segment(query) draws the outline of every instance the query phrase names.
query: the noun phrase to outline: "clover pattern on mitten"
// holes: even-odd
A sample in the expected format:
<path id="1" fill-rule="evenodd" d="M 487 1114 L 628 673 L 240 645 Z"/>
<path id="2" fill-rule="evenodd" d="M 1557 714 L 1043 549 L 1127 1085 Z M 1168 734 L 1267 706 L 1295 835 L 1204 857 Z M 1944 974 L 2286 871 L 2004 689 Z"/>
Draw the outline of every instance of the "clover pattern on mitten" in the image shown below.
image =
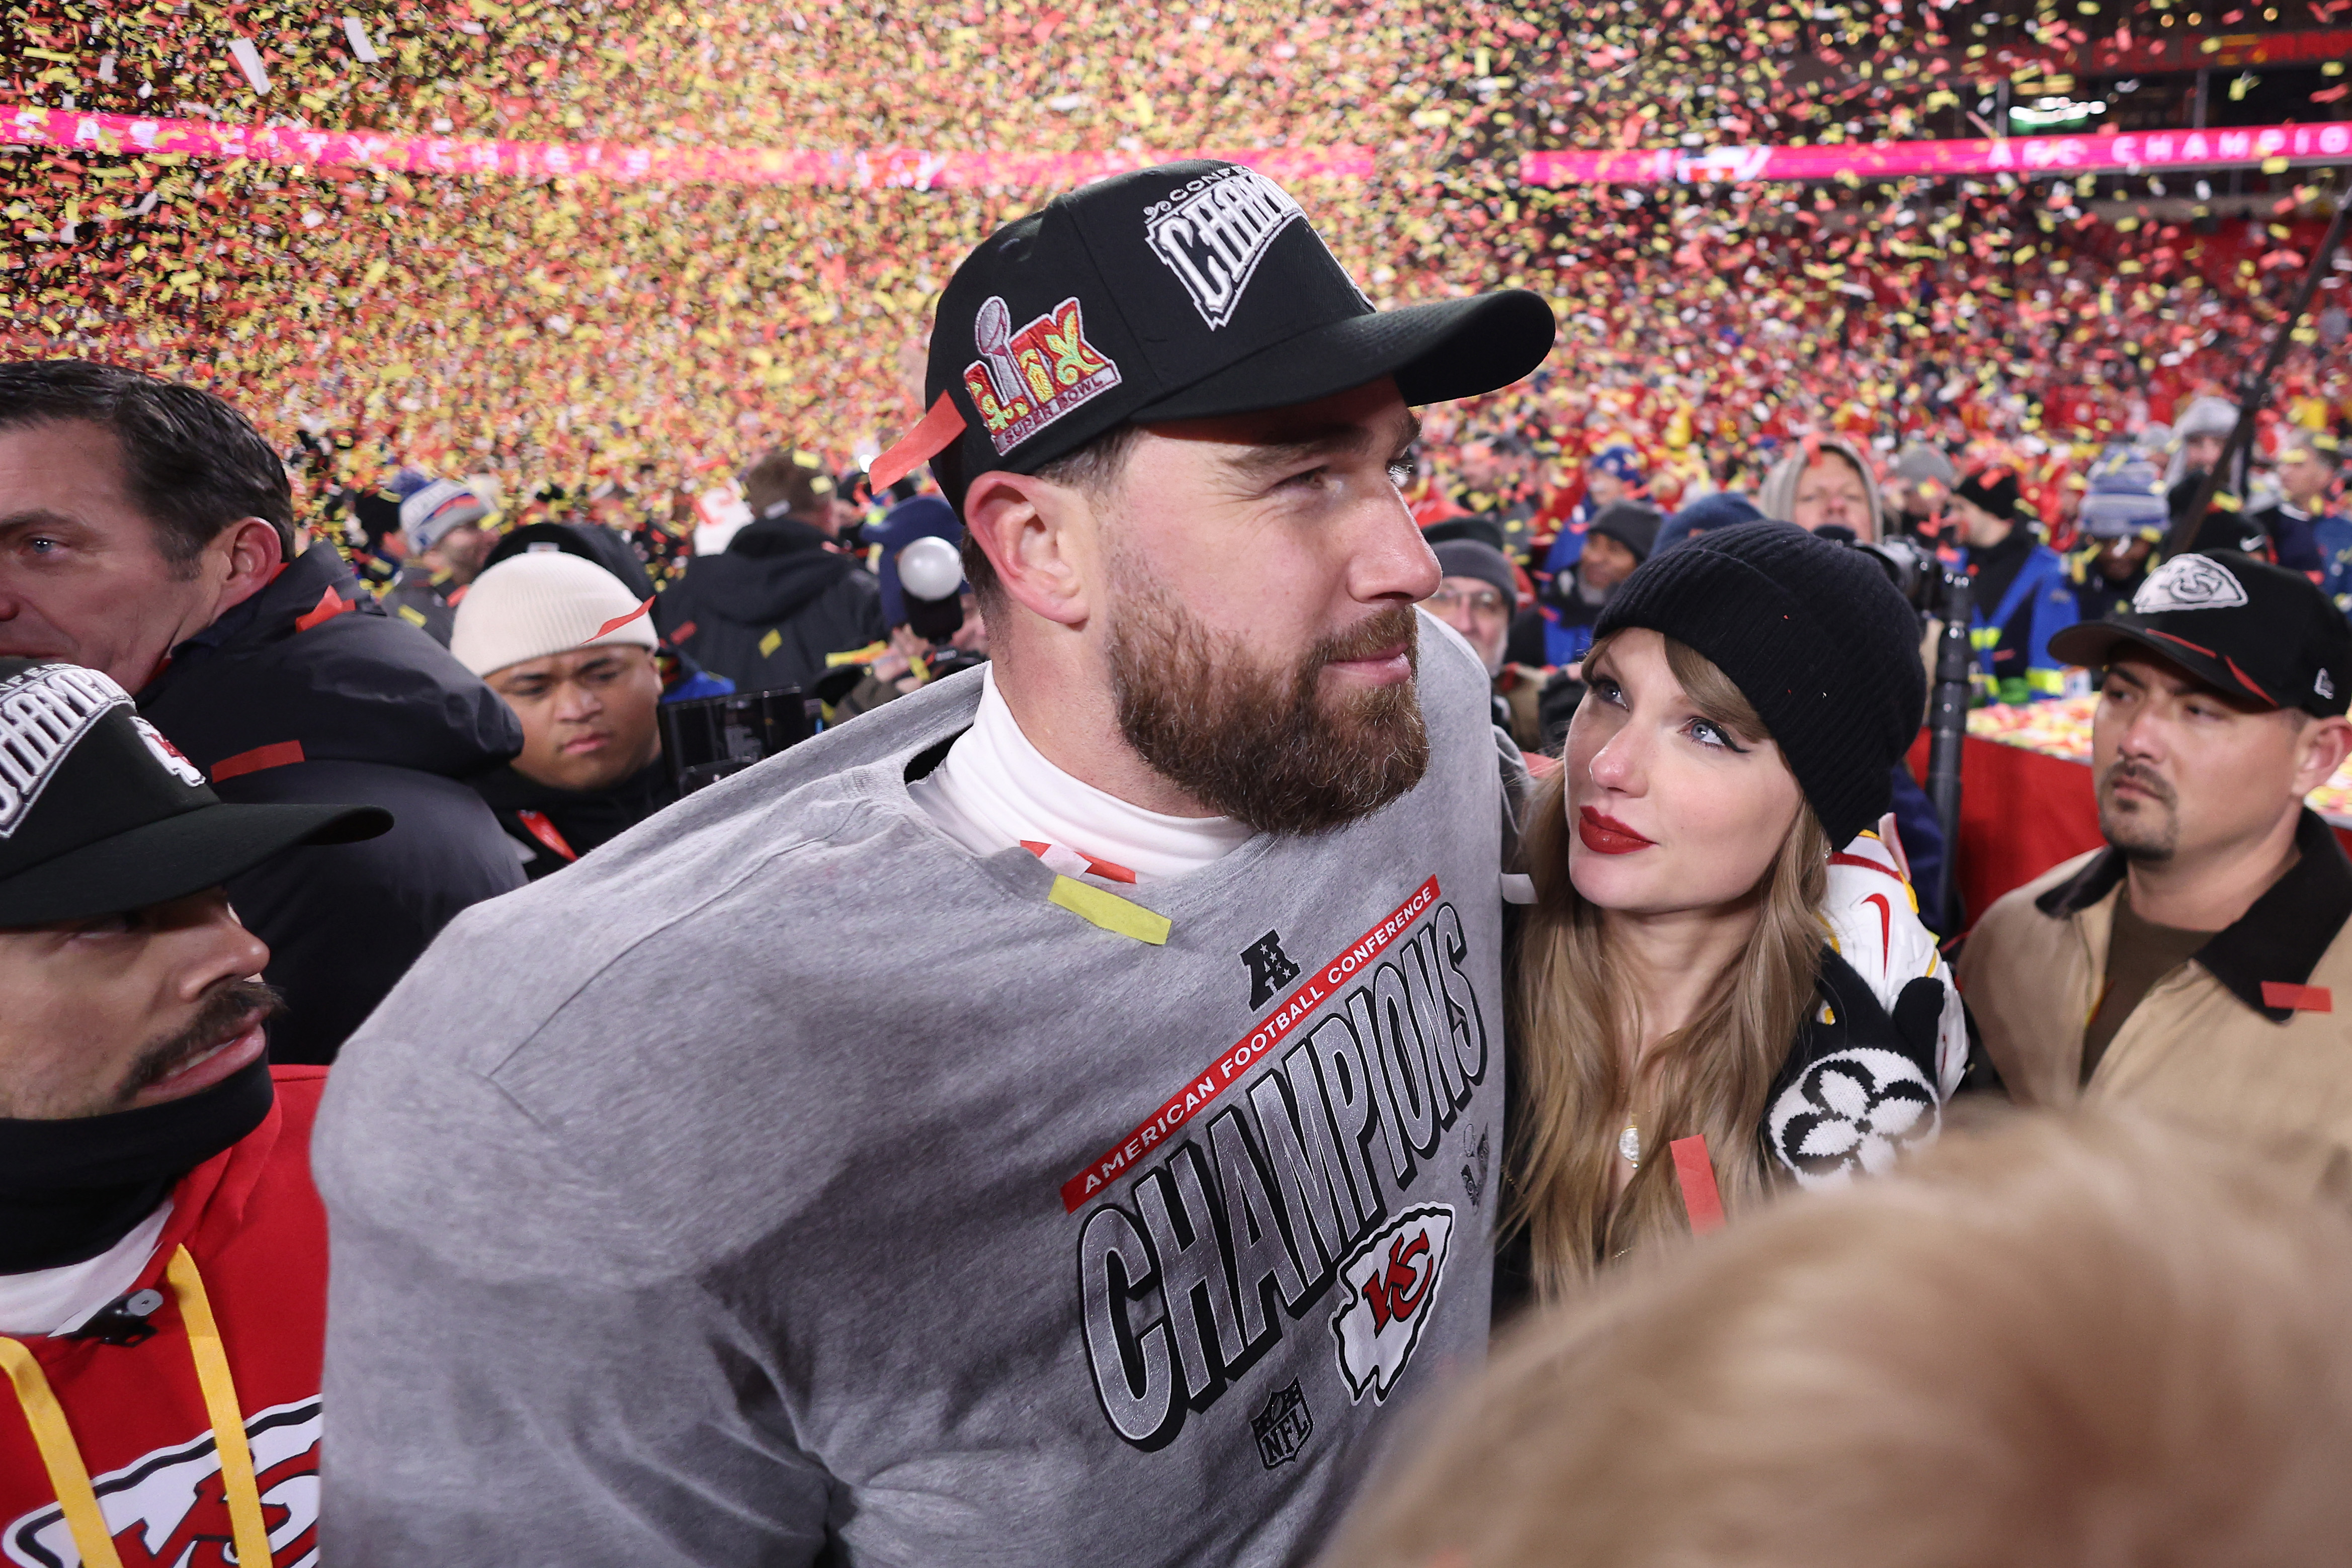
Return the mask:
<path id="1" fill-rule="evenodd" d="M 1898 995 L 1891 1016 L 1867 984 L 1834 953 L 1826 953 L 1820 978 L 1821 1003 L 1801 1034 L 1792 1076 L 1778 1088 L 1768 1111 L 1765 1133 L 1776 1156 L 1802 1187 L 1820 1188 L 1843 1185 L 1859 1174 L 1881 1174 L 1892 1168 L 1905 1147 L 1933 1141 L 1940 1130 L 1940 1096 L 1933 1078 L 1945 988 L 1941 979 L 1915 978 Z"/>
<path id="2" fill-rule="evenodd" d="M 1912 1061 L 1895 1051 L 1856 1047 L 1813 1061 L 1777 1099 L 1768 1119 L 1769 1134 L 1776 1155 L 1803 1187 L 1826 1187 L 1845 1184 L 1858 1171 L 1877 1176 L 1891 1168 L 1904 1145 L 1932 1140 L 1939 1129 L 1940 1112 L 1933 1087 Z"/>

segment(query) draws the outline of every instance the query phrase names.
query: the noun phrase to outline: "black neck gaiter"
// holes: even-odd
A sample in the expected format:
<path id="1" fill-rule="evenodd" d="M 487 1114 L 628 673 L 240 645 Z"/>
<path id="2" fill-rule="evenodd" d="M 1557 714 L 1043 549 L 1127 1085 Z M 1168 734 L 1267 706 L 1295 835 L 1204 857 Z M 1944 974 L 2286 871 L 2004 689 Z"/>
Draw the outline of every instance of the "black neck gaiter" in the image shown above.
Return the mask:
<path id="1" fill-rule="evenodd" d="M 82 1262 L 105 1252 L 155 1209 L 186 1172 L 242 1139 L 264 1121 L 275 1099 L 266 1056 L 213 1087 L 178 1100 L 114 1113 L 68 1119 L 0 1119 L 0 1276 Z"/>

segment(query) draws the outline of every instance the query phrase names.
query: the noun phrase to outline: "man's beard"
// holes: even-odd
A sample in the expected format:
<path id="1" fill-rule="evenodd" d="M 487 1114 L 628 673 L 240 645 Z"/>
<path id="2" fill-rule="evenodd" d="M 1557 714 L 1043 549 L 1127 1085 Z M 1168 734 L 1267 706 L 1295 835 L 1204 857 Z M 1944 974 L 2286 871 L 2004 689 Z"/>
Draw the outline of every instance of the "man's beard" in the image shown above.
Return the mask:
<path id="1" fill-rule="evenodd" d="M 1320 834 L 1368 815 L 1414 788 L 1426 769 L 1430 747 L 1413 679 L 1326 697 L 1320 675 L 1334 662 L 1370 657 L 1403 644 L 1417 674 L 1417 621 L 1412 606 L 1391 604 L 1346 632 L 1321 641 L 1294 669 L 1266 669 L 1236 638 L 1216 634 L 1162 592 L 1148 589 L 1119 593 L 1106 643 L 1118 719 L 1125 740 L 1159 773 L 1214 810 L 1260 831 L 1297 835 Z"/>
<path id="2" fill-rule="evenodd" d="M 2142 861 L 2168 861 L 2177 852 L 2179 833 L 2177 793 L 2149 768 L 2119 758 L 2096 782 L 2102 835 L 2127 859 Z M 2114 783 L 2126 778 L 2154 799 L 2136 801 L 2127 812 L 2110 795 Z"/>
<path id="3" fill-rule="evenodd" d="M 259 1022 L 284 1011 L 284 999 L 275 988 L 257 981 L 237 980 L 224 984 L 205 998 L 195 1016 L 184 1028 L 146 1046 L 133 1061 L 120 1092 L 119 1103 L 126 1106 L 140 1092 L 152 1087 L 196 1057 L 235 1037 L 231 1031 L 250 1014 L 257 1014 Z"/>

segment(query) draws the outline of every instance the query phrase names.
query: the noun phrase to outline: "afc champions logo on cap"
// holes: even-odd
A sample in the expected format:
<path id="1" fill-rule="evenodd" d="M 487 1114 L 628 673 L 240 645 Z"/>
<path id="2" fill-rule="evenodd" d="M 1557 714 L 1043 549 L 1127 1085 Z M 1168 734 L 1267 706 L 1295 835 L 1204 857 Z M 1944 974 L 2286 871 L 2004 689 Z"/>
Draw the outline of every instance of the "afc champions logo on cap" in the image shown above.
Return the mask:
<path id="1" fill-rule="evenodd" d="M 1234 166 L 1202 175 L 1144 211 L 1147 242 L 1153 253 L 1177 276 L 1212 331 L 1230 322 L 1255 270 L 1284 227 L 1306 216 L 1297 203 L 1271 180 L 1251 168 Z"/>
<path id="2" fill-rule="evenodd" d="M 0 685 L 0 839 L 8 838 L 22 824 L 72 748 L 112 709 L 131 706 L 130 695 L 103 673 L 67 664 L 47 664 L 28 668 Z"/>
<path id="3" fill-rule="evenodd" d="M 2177 557 L 2158 569 L 2137 591 L 2130 605 L 2134 613 L 2145 615 L 2168 612 L 2245 607 L 2250 601 L 2242 583 L 2220 562 L 2202 555 L 2189 554 Z"/>
<path id="4" fill-rule="evenodd" d="M 1086 340 L 1079 300 L 1073 296 L 1014 331 L 1009 308 L 1002 297 L 992 296 L 981 304 L 974 321 L 975 347 L 982 357 L 964 368 L 963 386 L 982 418 L 1000 457 L 1087 402 L 1121 384 L 1118 366 Z"/>

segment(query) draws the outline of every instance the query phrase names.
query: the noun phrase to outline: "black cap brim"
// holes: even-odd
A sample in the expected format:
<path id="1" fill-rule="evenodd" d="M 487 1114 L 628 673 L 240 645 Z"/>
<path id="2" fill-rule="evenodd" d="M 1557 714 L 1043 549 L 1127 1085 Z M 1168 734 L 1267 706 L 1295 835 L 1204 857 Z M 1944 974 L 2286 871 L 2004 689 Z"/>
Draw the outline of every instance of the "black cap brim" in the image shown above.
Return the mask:
<path id="1" fill-rule="evenodd" d="M 1542 363 L 1555 341 L 1557 326 L 1547 301 L 1528 290 L 1513 289 L 1348 318 L 1281 340 L 1133 413 L 1134 421 L 1146 423 L 1249 413 L 1307 403 L 1392 375 L 1405 402 L 1417 407 L 1499 390 L 1529 374 Z"/>
<path id="2" fill-rule="evenodd" d="M 161 904 L 213 887 L 297 845 L 352 842 L 388 831 L 394 818 L 381 807 L 325 804 L 221 804 L 208 805 L 154 821 L 45 861 L 0 883 L 0 927 L 27 925 L 106 915 Z"/>
<path id="3" fill-rule="evenodd" d="M 2284 706 L 2236 666 L 2226 655 L 2160 630 L 2114 620 L 2078 622 L 2052 635 L 2049 651 L 2065 663 L 2098 669 L 2112 662 L 2117 647 L 2134 646 L 2179 668 L 2227 696 L 2274 709 Z"/>

